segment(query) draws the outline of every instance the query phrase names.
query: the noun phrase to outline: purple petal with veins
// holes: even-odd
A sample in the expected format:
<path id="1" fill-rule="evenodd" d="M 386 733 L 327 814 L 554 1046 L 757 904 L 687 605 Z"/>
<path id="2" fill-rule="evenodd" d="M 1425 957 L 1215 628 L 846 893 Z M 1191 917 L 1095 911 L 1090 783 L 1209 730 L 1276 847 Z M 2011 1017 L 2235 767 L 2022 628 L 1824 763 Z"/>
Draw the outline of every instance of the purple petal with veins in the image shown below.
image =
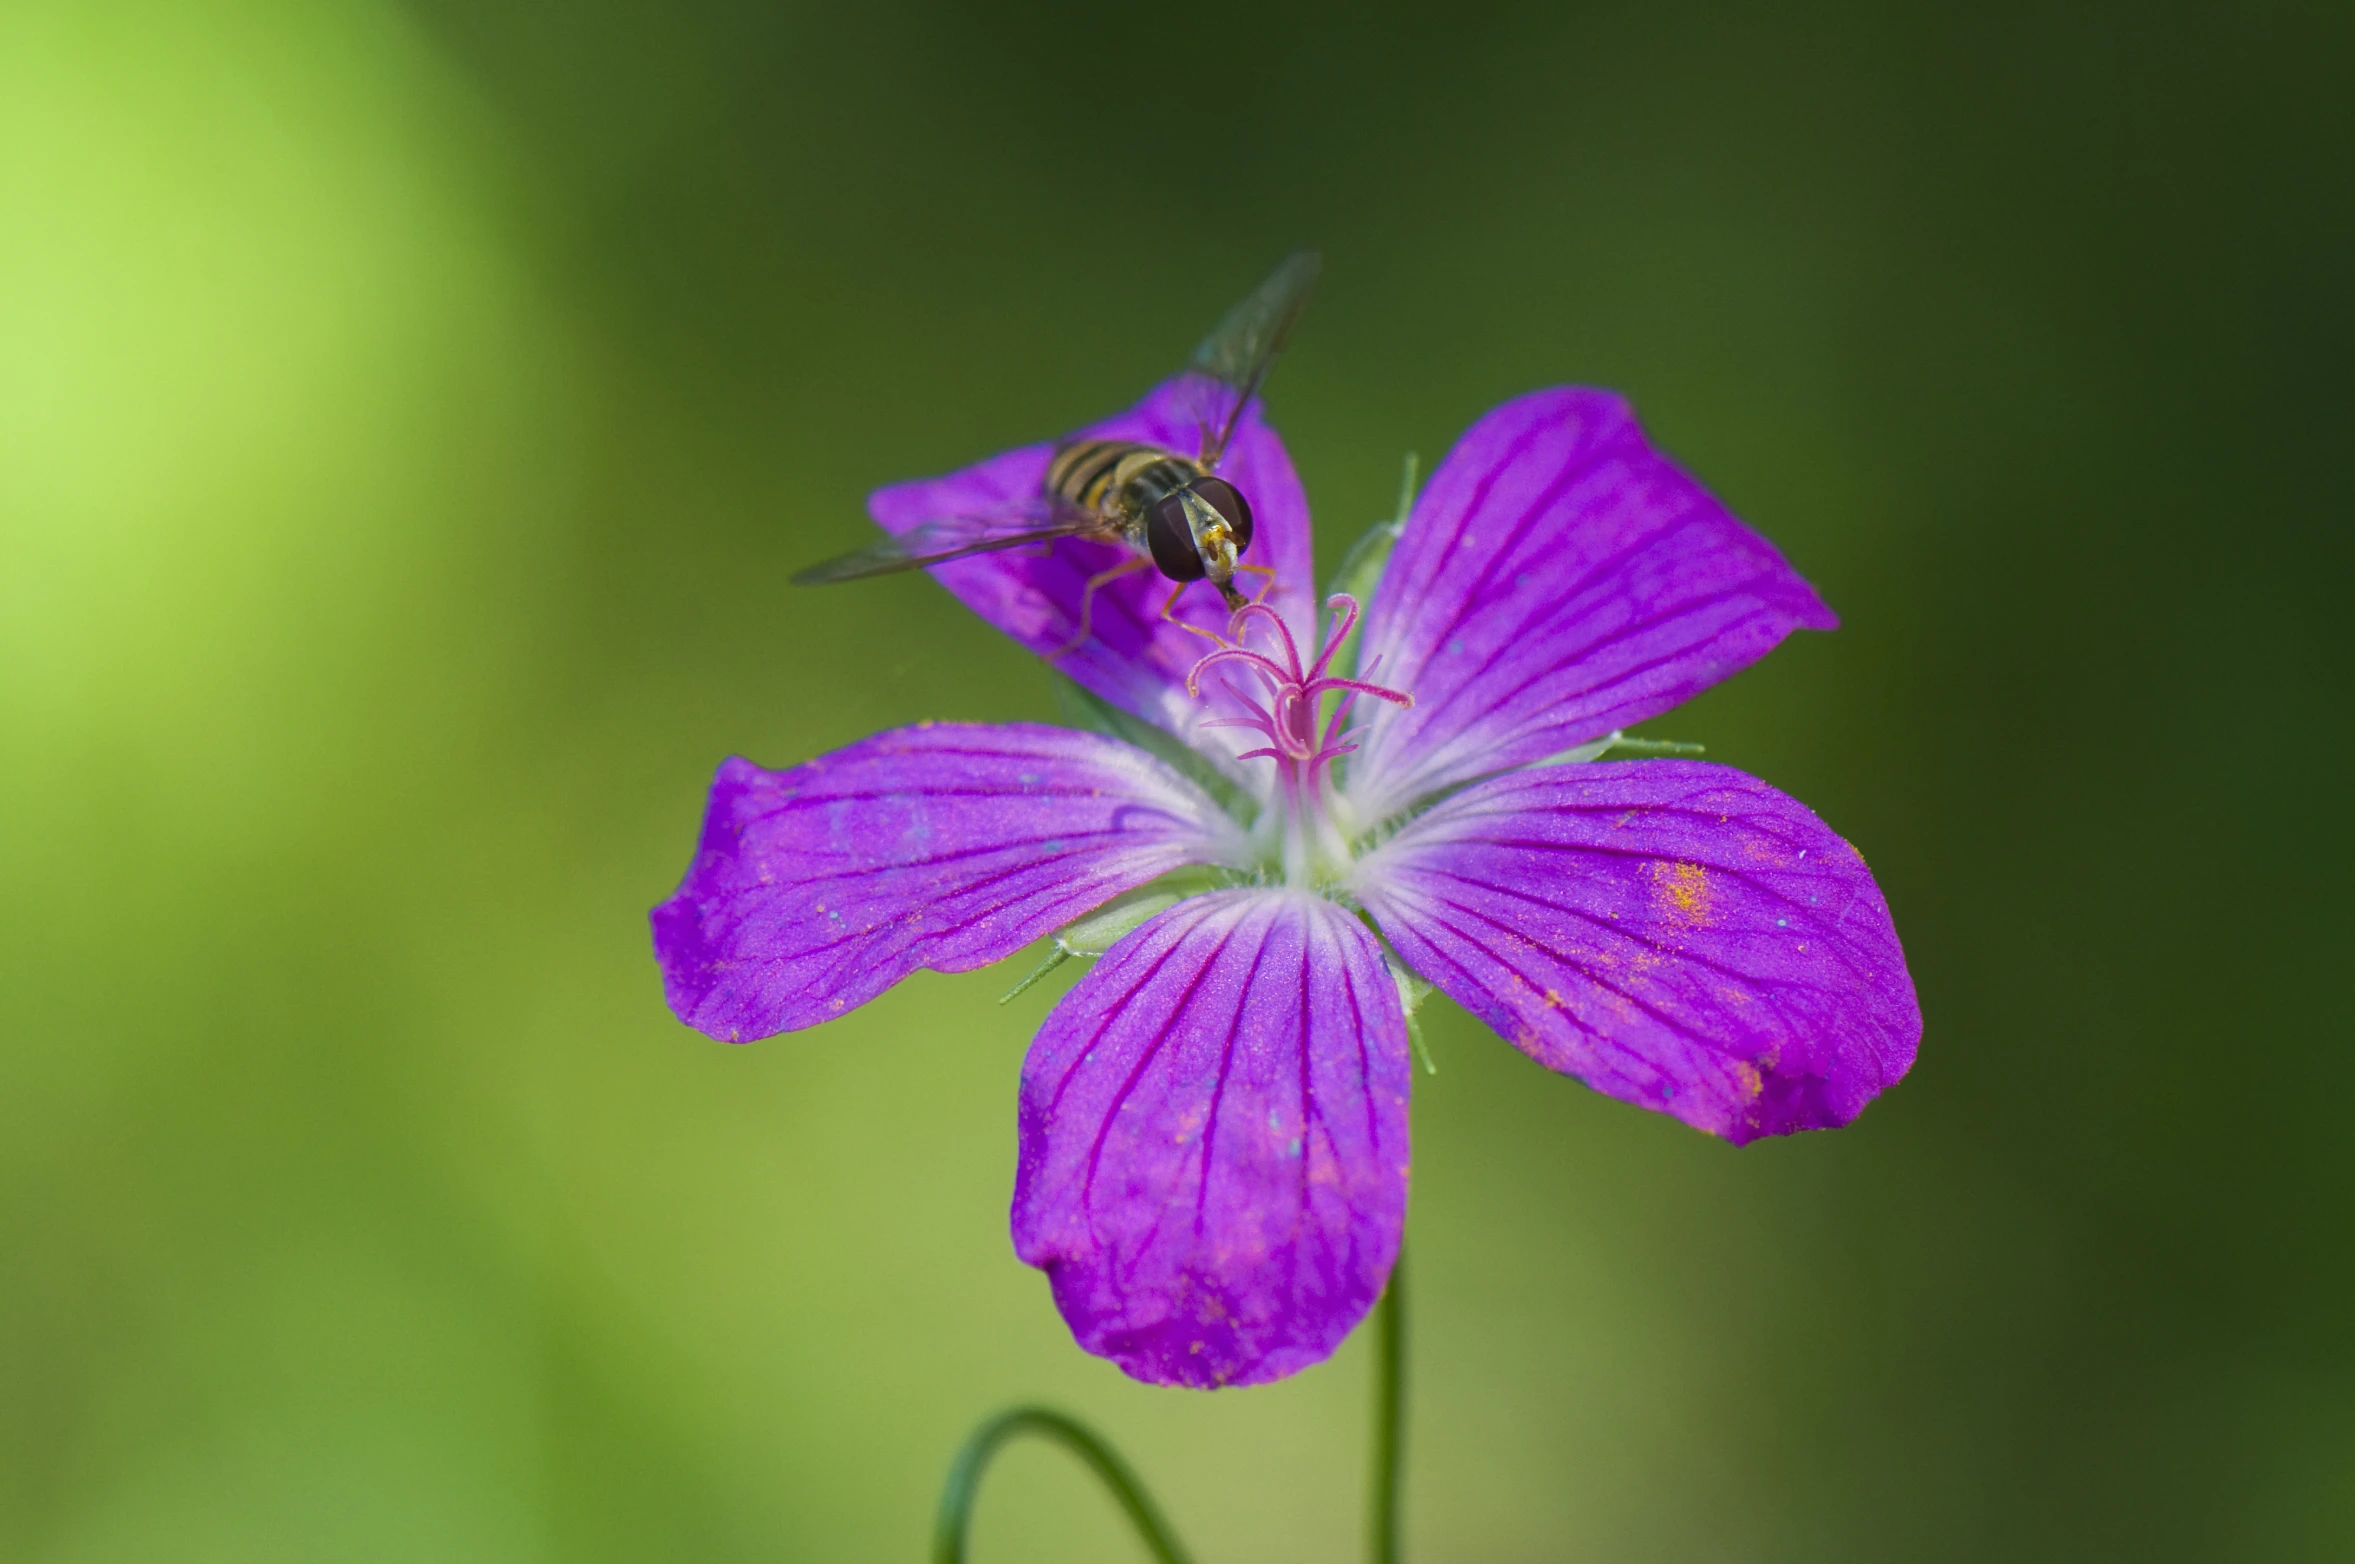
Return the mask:
<path id="1" fill-rule="evenodd" d="M 1472 786 L 1417 818 L 1358 865 L 1354 885 L 1391 943 L 1412 967 L 1536 1060 L 1621 1100 L 1662 1111 L 1732 1141 L 1846 1123 L 1911 1066 L 1922 1022 L 1888 909 L 1863 859 L 1800 803 L 1731 768 L 1679 760 L 1539 767 Z"/>
<path id="2" fill-rule="evenodd" d="M 890 731 L 780 773 L 731 758 L 713 783 L 699 849 L 678 891 L 651 914 L 669 1005 L 682 1020 L 718 1040 L 736 1042 L 817 1024 L 865 1002 L 919 968 L 958 972 L 996 961 L 1119 894 L 1182 865 L 1232 860 L 1240 850 L 1239 830 L 1198 787 L 1143 751 L 1096 735 L 1043 726 L 937 723 Z"/>
<path id="3" fill-rule="evenodd" d="M 1202 708 L 1184 692 L 1186 673 L 1212 643 L 1161 619 L 1173 584 L 1148 568 L 1108 583 L 1095 594 L 1090 638 L 1053 662 L 1057 669 L 1105 699 L 1180 736 L 1192 733 Z M 933 567 L 932 573 L 970 608 L 1032 652 L 1048 657 L 1069 643 L 1078 626 L 1081 596 L 1090 576 L 1136 557 L 1124 547 L 1066 538 L 1037 548 L 986 554 Z M 1244 494 L 1254 516 L 1254 538 L 1243 562 L 1275 569 L 1275 585 L 1269 599 L 1304 641 L 1313 639 L 1315 607 L 1310 523 L 1306 497 L 1281 441 L 1253 402 L 1247 410 L 1218 470 Z M 944 477 L 894 485 L 870 497 L 870 514 L 893 534 L 942 515 L 985 515 L 1036 501 L 1054 447 L 1040 444 L 1011 451 Z M 1200 441 L 1183 378 L 1160 385 L 1131 411 L 1081 431 L 1081 436 L 1144 440 L 1192 457 Z M 1223 629 L 1227 616 L 1214 589 L 1197 583 L 1178 595 L 1177 617 L 1206 630 Z M 1254 594 L 1253 576 L 1239 578 Z M 1214 740 L 1222 755 L 1232 748 Z"/>
<path id="4" fill-rule="evenodd" d="M 1276 1380 L 1327 1357 L 1377 1299 L 1396 1257 L 1408 1190 L 1408 1044 L 1396 990 L 1374 939 L 1344 908 L 1302 891 L 1241 889 L 1181 902 L 1116 945 L 1055 1009 L 1024 1061 L 1013 1232 L 1020 1258 L 1048 1270 L 1057 1303 L 1081 1345 L 1144 1381 L 1202 1388 Z"/>
<path id="5" fill-rule="evenodd" d="M 1492 411 L 1462 437 L 1423 492 L 1368 609 L 1361 664 L 1384 683 L 1413 692 L 1415 708 L 1375 713 L 1347 783 L 1363 819 L 1373 820 L 1453 785 L 1544 758 L 1664 711 L 1757 660 L 1794 627 L 1833 628 L 1836 619 L 1773 547 L 1648 444 L 1624 400 L 1603 391 L 1561 388 L 1523 396 Z"/>

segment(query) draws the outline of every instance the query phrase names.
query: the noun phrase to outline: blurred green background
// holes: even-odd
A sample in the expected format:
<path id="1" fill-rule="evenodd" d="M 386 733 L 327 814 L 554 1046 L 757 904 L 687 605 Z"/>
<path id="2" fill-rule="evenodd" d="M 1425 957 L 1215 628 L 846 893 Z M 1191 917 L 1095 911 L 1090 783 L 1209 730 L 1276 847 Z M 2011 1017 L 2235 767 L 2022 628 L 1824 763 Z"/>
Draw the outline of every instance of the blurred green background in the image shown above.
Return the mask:
<path id="1" fill-rule="evenodd" d="M 900 721 L 1050 716 L 1046 676 L 920 578 L 800 594 L 789 571 L 862 537 L 862 495 L 1121 408 L 1288 248 L 1321 244 L 1328 276 L 1271 396 L 1320 514 L 1326 563 L 1387 506 L 1404 449 L 1432 458 L 1498 399 L 1565 380 L 1624 388 L 1660 439 L 1781 545 L 1846 618 L 1655 725 L 1808 800 L 1874 862 L 1907 942 L 1929 1027 L 1915 1073 L 1849 1131 L 1735 1151 L 1546 1075 L 1444 1004 L 1417 1104 L 1412 1552 L 1423 1560 L 2346 1559 L 2355 1550 L 2347 603 L 2355 516 L 2355 14 L 2342 5 L 1846 7 L 1050 5 L 3 0 L 0 66 L 0 1560 L 914 1560 L 947 1457 L 973 1419 L 1016 1397 L 1080 1409 L 1127 1446 L 1205 1560 L 1347 1559 L 1357 1547 L 1367 1366 L 1362 1342 L 1284 1386 L 1207 1396 L 1139 1388 L 1075 1349 L 1006 1237 L 1017 1063 L 1057 984 L 998 1008 L 1010 972 L 922 978 L 824 1030 L 734 1050 L 686 1033 L 663 1010 L 643 916 L 685 866 L 710 770 L 730 752 L 782 766 Z M 976 1535 L 981 1560 L 1135 1557 L 1108 1504 L 1054 1451 L 1017 1447 L 990 1485 Z"/>

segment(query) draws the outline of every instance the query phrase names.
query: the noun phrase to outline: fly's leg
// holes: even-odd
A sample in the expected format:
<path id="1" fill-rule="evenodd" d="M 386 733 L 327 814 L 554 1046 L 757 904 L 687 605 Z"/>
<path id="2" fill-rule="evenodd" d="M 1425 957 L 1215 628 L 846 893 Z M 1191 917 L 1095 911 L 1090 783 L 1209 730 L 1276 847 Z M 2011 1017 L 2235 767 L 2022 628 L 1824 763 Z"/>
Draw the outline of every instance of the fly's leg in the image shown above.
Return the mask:
<path id="1" fill-rule="evenodd" d="M 1088 639 L 1091 633 L 1093 599 L 1100 589 L 1114 581 L 1151 567 L 1153 562 L 1149 556 L 1136 555 L 1089 578 L 1083 588 L 1076 633 L 1065 643 L 1047 655 L 1050 661 L 1058 660 L 1075 650 Z"/>
<path id="2" fill-rule="evenodd" d="M 1226 644 L 1217 633 L 1177 618 L 1174 613 L 1178 599 L 1190 582 L 1178 582 L 1165 601 L 1159 617 L 1182 631 L 1203 637 L 1222 647 Z"/>
<path id="3" fill-rule="evenodd" d="M 1206 638 L 1223 647 L 1227 644 L 1218 633 L 1187 622 L 1175 616 L 1174 611 L 1178 598 L 1190 583 L 1180 582 L 1173 589 L 1163 606 L 1161 617 L 1180 630 Z M 1266 578 L 1258 594 L 1250 601 L 1254 604 L 1262 603 L 1275 586 L 1276 571 L 1272 567 L 1244 564 L 1235 566 L 1236 573 L 1253 573 Z"/>

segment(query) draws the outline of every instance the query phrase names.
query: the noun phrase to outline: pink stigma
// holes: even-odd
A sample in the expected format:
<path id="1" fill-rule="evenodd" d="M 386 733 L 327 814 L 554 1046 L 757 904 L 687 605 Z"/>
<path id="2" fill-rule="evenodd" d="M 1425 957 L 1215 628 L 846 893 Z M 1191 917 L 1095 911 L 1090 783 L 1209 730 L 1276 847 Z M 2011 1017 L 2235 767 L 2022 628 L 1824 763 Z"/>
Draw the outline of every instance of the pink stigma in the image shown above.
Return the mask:
<path id="1" fill-rule="evenodd" d="M 1267 745 L 1244 752 L 1239 758 L 1273 757 L 1296 782 L 1313 779 L 1318 768 L 1357 748 L 1353 735 L 1342 728 L 1356 695 L 1364 694 L 1405 707 L 1413 706 L 1411 694 L 1329 673 L 1328 666 L 1359 618 L 1359 605 L 1348 594 L 1335 594 L 1326 604 L 1336 617 L 1315 662 L 1303 669 L 1295 641 L 1281 616 L 1259 603 L 1248 604 L 1235 612 L 1228 626 L 1233 640 L 1201 658 L 1188 673 L 1187 691 L 1199 699 L 1202 673 L 1220 664 L 1239 664 L 1257 674 L 1266 686 L 1264 703 L 1231 684 L 1227 687 L 1250 715 L 1209 721 L 1203 726 L 1252 728 L 1267 738 Z M 1244 640 L 1254 622 L 1273 632 L 1268 653 L 1248 648 Z M 1317 714 L 1322 694 L 1336 689 L 1344 694 L 1320 732 Z"/>

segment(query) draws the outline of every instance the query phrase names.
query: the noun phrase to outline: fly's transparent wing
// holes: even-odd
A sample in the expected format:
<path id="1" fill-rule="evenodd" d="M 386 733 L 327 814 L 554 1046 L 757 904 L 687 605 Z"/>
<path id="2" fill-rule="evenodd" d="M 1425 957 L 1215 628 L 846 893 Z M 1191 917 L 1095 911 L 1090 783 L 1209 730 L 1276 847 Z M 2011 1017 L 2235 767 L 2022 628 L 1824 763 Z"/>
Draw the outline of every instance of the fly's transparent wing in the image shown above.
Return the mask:
<path id="1" fill-rule="evenodd" d="M 1232 436 L 1243 407 L 1256 392 L 1306 304 L 1321 269 L 1321 257 L 1314 251 L 1301 251 L 1286 259 L 1257 289 L 1229 311 L 1196 350 L 1187 368 L 1193 387 L 1193 406 L 1201 432 L 1200 462 L 1213 468 Z"/>
<path id="2" fill-rule="evenodd" d="M 936 564 L 966 556 L 1074 536 L 1104 537 L 1104 525 L 1099 519 L 1056 512 L 1041 499 L 998 514 L 940 517 L 800 571 L 790 579 L 797 585 L 830 584 Z"/>

